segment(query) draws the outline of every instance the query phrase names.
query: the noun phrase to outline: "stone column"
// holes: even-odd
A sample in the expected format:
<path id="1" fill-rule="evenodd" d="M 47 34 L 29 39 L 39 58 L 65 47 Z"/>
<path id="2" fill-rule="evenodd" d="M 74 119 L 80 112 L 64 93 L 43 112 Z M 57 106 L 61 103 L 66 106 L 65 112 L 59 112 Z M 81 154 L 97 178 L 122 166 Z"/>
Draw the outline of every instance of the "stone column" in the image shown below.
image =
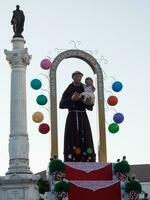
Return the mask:
<path id="1" fill-rule="evenodd" d="M 37 188 L 37 182 L 40 177 L 31 173 L 29 166 L 29 145 L 27 129 L 27 122 L 26 99 L 26 69 L 27 65 L 29 65 L 31 57 L 28 53 L 27 48 L 24 48 L 25 40 L 22 38 L 17 37 L 12 39 L 13 49 L 10 51 L 4 50 L 7 59 L 11 67 L 11 92 L 10 125 L 9 148 L 9 168 L 6 176 L 0 177 L 0 200 L 39 200 L 39 194 Z"/>
<path id="2" fill-rule="evenodd" d="M 26 99 L 26 69 L 27 65 L 29 65 L 31 57 L 28 53 L 28 52 L 27 48 L 24 48 L 25 39 L 21 38 L 14 38 L 13 40 L 12 38 L 13 47 L 12 51 L 10 51 L 4 50 L 7 59 L 11 67 L 11 94 L 10 115 L 10 127 L 9 148 L 9 169 L 7 173 L 5 174 L 20 173 L 18 174 L 24 173 L 32 174 L 30 173 L 32 173 L 29 168 L 29 146 L 27 130 L 27 126 Z"/>

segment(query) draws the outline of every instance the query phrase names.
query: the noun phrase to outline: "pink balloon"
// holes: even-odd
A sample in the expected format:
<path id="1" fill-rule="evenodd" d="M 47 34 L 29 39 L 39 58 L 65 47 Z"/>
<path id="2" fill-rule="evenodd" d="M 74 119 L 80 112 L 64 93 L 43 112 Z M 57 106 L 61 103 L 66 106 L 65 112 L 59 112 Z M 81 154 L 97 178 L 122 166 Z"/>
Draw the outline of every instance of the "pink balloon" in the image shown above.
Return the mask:
<path id="1" fill-rule="evenodd" d="M 43 59 L 40 64 L 41 68 L 45 70 L 50 69 L 52 64 L 50 60 L 48 59 Z"/>

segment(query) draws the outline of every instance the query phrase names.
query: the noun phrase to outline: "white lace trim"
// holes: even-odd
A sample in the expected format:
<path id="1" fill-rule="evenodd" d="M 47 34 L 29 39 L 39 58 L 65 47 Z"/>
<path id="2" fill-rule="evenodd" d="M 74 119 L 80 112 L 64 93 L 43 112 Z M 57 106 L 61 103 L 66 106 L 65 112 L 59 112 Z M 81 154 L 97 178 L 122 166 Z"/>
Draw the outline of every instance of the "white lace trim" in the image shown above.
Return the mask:
<path id="1" fill-rule="evenodd" d="M 119 182 L 120 181 L 111 180 L 113 181 L 68 181 L 74 185 L 76 185 L 78 187 L 85 188 L 90 190 L 95 191 L 99 189 L 110 187 L 115 184 Z"/>
<path id="2" fill-rule="evenodd" d="M 102 163 L 96 162 L 98 163 L 94 162 L 65 162 L 65 165 L 78 170 L 83 171 L 87 173 L 91 173 L 89 172 L 104 168 L 107 166 L 112 165 L 112 163 Z"/>

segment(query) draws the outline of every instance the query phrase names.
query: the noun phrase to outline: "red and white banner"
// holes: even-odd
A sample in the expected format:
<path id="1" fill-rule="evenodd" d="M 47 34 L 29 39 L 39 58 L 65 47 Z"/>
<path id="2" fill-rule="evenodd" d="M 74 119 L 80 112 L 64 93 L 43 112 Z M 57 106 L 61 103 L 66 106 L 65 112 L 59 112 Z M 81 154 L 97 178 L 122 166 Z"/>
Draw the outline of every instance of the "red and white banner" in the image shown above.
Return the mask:
<path id="1" fill-rule="evenodd" d="M 112 180 L 112 163 L 103 163 L 85 162 L 65 162 L 65 178 L 69 180 Z"/>
<path id="2" fill-rule="evenodd" d="M 120 183 L 119 181 L 70 181 L 71 187 L 71 189 L 68 196 L 69 196 L 69 200 L 101 200 L 121 200 L 121 196 Z"/>

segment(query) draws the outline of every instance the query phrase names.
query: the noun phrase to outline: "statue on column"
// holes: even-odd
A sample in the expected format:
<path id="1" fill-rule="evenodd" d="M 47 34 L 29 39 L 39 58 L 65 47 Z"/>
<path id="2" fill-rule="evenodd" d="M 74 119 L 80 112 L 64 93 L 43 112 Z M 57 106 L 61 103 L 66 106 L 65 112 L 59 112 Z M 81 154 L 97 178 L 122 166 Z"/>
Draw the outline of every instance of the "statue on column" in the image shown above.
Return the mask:
<path id="1" fill-rule="evenodd" d="M 21 35 L 24 29 L 24 24 L 25 18 L 24 14 L 22 10 L 20 10 L 20 6 L 18 4 L 16 7 L 16 10 L 13 11 L 13 15 L 11 21 L 11 25 L 13 25 L 13 29 L 14 33 L 15 33 L 13 37 L 22 37 L 23 39 L 23 36 Z"/>

